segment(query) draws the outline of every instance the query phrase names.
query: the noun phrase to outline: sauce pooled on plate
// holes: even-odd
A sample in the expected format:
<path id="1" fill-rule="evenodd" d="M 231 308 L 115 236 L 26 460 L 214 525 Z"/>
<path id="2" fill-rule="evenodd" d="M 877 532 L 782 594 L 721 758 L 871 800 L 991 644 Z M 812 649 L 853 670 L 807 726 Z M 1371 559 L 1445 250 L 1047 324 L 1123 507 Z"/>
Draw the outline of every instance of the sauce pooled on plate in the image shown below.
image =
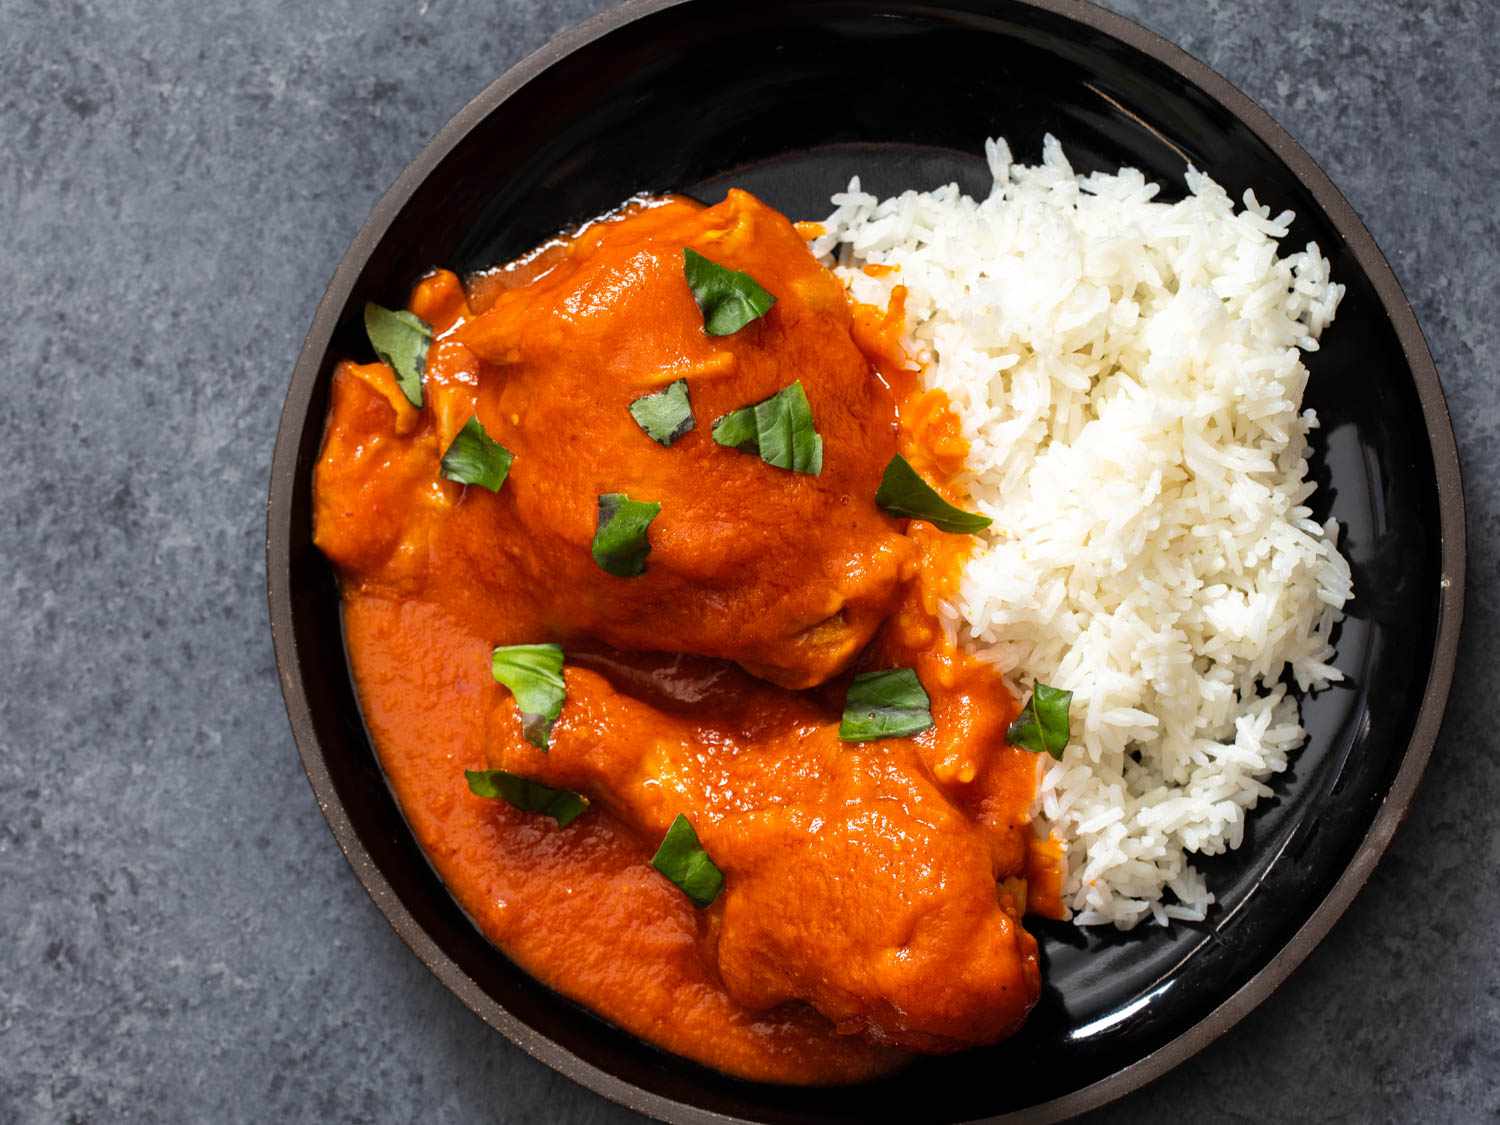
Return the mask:
<path id="1" fill-rule="evenodd" d="M 745 1078 L 798 1083 L 855 1081 L 895 1066 L 911 1051 L 949 1051 L 1002 1038 L 1018 1028 L 1040 992 L 1036 945 L 1019 923 L 1025 908 L 1056 915 L 1058 858 L 1028 822 L 1038 758 L 1005 742 L 1017 705 L 993 671 L 957 649 L 937 618 L 938 599 L 954 585 L 968 538 L 890 516 L 873 499 L 896 455 L 939 486 L 961 470 L 966 447 L 940 395 L 920 390 L 897 345 L 902 311 L 854 307 L 785 217 L 738 190 L 714 208 L 675 198 L 637 202 L 468 285 L 439 270 L 417 284 L 408 312 L 431 333 L 418 386 L 387 362 L 338 366 L 315 484 L 315 540 L 338 571 L 350 659 L 367 726 L 406 818 L 450 890 L 488 937 L 539 980 L 658 1045 Z M 488 458 L 489 484 L 464 484 L 459 449 Z M 475 795 L 465 771 L 500 781 L 505 799 Z"/>

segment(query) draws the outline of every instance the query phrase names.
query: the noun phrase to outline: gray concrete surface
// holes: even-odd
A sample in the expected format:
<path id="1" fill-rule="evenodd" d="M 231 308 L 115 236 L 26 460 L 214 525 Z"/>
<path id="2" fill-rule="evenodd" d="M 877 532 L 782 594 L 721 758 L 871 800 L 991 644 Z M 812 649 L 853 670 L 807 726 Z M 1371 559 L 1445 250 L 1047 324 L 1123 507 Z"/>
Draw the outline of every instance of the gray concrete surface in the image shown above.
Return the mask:
<path id="1" fill-rule="evenodd" d="M 0 736 L 0 1121 L 626 1121 L 633 1116 L 556 1076 L 484 1028 L 404 949 L 351 875 L 329 836 L 295 757 L 274 674 L 263 599 L 263 502 L 269 453 L 286 378 L 318 295 L 372 202 L 447 118 L 511 62 L 602 4 L 597 0 L 136 2 L 0 0 L 0 327 L 7 389 L 0 404 Z M 1488 710 L 1500 696 L 1493 578 L 1500 544 L 1500 392 L 1497 388 L 1500 18 L 1491 0 L 1113 0 L 1112 5 L 1183 44 L 1258 98 L 1328 169 L 1372 228 L 1414 301 L 1447 385 L 1468 475 L 1472 580 L 1459 683 L 1443 740 L 1408 824 L 1349 915 L 1281 992 L 1193 1062 L 1101 1115 L 1100 1120 L 1481 1120 L 1500 1116 L 1500 837 L 1500 739 Z"/>

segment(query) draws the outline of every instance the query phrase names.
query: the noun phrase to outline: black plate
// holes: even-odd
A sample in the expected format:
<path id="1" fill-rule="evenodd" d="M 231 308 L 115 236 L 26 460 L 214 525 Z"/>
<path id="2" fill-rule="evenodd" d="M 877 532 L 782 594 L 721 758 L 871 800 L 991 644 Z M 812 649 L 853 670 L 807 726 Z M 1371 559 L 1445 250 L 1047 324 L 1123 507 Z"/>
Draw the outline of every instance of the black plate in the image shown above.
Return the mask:
<path id="1" fill-rule="evenodd" d="M 1452 671 L 1463 593 L 1463 511 L 1456 452 L 1436 372 L 1406 300 L 1366 230 L 1319 169 L 1261 110 L 1208 69 L 1145 30 L 1083 3 L 1053 2 L 848 3 L 835 0 L 645 0 L 608 13 L 563 36 L 498 80 L 449 124 L 378 205 L 342 263 L 319 308 L 292 381 L 273 462 L 268 555 L 273 632 L 288 708 L 307 770 L 341 848 L 401 936 L 468 1006 L 536 1056 L 603 1094 L 668 1120 L 851 1121 L 917 1117 L 947 1121 L 1013 1113 L 1044 1121 L 1104 1103 L 1190 1056 L 1264 998 L 1321 938 L 1366 878 L 1404 811 L 1434 742 Z M 1337 642 L 1349 685 L 1303 702 L 1311 741 L 1259 811 L 1238 854 L 1203 864 L 1220 902 L 1206 923 L 1120 935 L 1041 925 L 1046 992 L 1022 1034 L 999 1046 L 922 1062 L 879 1082 L 838 1090 L 787 1089 L 736 1082 L 656 1051 L 549 992 L 510 964 L 473 929 L 423 860 L 386 788 L 361 725 L 347 674 L 331 572 L 310 544 L 310 477 L 335 358 L 363 350 L 358 311 L 366 298 L 397 304 L 420 273 L 436 263 L 462 270 L 501 261 L 641 190 L 678 191 L 715 201 L 730 183 L 747 187 L 794 217 L 820 218 L 852 172 L 877 194 L 957 180 L 971 193 L 988 190 L 980 148 L 987 135 L 1007 136 L 1019 160 L 1036 161 L 1044 133 L 1055 133 L 1080 171 L 1135 165 L 1180 195 L 1185 160 L 1210 173 L 1236 197 L 1252 185 L 1263 203 L 1298 212 L 1289 244 L 1316 240 L 1348 292 L 1312 368 L 1308 400 L 1324 423 L 1314 439 L 1317 514 L 1340 520 L 1357 593 Z"/>

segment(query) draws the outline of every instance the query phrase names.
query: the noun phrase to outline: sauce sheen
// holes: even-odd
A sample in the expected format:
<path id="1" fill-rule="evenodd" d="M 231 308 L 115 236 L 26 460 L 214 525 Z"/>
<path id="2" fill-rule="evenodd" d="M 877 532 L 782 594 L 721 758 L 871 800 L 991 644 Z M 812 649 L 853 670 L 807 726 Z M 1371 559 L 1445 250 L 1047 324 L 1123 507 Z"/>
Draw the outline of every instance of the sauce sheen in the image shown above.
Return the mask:
<path id="1" fill-rule="evenodd" d="M 486 936 L 538 979 L 650 1042 L 744 1078 L 791 1083 L 851 1083 L 896 1067 L 914 1051 L 949 1051 L 1012 1034 L 1038 997 L 1041 970 L 1022 913 L 1060 913 L 1057 851 L 1035 840 L 1030 818 L 1038 758 L 1004 742 L 1017 705 L 993 670 L 963 653 L 942 627 L 937 604 L 956 584 L 966 540 L 884 515 L 872 502 L 885 466 L 898 450 L 941 489 L 960 475 L 967 447 L 942 395 L 922 390 L 899 347 L 903 310 L 853 306 L 789 221 L 743 191 L 710 209 L 682 199 L 638 200 L 469 283 L 437 270 L 416 285 L 408 307 L 433 326 L 422 410 L 410 406 L 384 363 L 338 365 L 315 483 L 315 540 L 339 573 L 350 663 L 370 735 L 411 829 L 455 897 Z M 825 449 L 822 474 L 790 473 L 712 441 L 714 420 L 797 381 L 802 381 Z M 847 682 L 856 671 L 911 666 L 930 697 L 934 727 L 911 738 L 843 744 L 836 735 Z M 524 739 L 514 698 L 489 675 L 493 646 L 540 642 L 564 645 L 567 698 L 545 752 Z M 754 278 L 778 298 L 771 311 L 728 337 L 710 337 L 682 274 L 684 246 Z M 601 492 L 661 503 L 643 576 L 605 574 L 589 555 Z M 592 807 L 568 827 L 467 792 L 465 769 L 500 768 L 587 795 Z M 725 878 L 724 893 L 700 911 L 649 860 L 676 815 L 686 814 Z M 499 493 L 442 480 L 439 459 L 471 415 L 516 457 Z M 687 381 L 696 426 L 667 448 L 651 441 L 630 415 L 629 403 L 680 378 Z"/>

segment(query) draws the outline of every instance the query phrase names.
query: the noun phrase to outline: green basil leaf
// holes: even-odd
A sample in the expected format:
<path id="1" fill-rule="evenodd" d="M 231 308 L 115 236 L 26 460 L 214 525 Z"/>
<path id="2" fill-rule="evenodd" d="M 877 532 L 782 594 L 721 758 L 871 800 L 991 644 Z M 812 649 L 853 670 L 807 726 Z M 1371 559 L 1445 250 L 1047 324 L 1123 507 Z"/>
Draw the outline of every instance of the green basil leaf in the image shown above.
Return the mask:
<path id="1" fill-rule="evenodd" d="M 711 336 L 723 336 L 732 334 L 770 310 L 777 299 L 747 274 L 718 265 L 692 249 L 685 248 L 683 252 L 685 277 L 703 317 L 705 331 Z"/>
<path id="2" fill-rule="evenodd" d="M 496 647 L 492 654 L 492 675 L 495 681 L 505 686 L 512 692 L 521 715 L 524 735 L 529 742 L 545 751 L 548 747 L 552 728 L 560 713 L 566 694 L 562 673 L 563 651 L 558 644 L 530 644 Z"/>
<path id="3" fill-rule="evenodd" d="M 930 710 L 930 700 L 914 670 L 908 667 L 864 673 L 855 676 L 848 689 L 844 711 L 839 730 L 840 739 L 847 742 L 861 742 L 913 735 L 934 726 Z"/>
<path id="4" fill-rule="evenodd" d="M 476 416 L 471 416 L 454 439 L 441 460 L 442 475 L 447 479 L 460 483 L 477 485 L 497 493 L 504 484 L 514 455 L 498 442 L 490 438 Z"/>
<path id="5" fill-rule="evenodd" d="M 606 572 L 619 577 L 633 577 L 643 574 L 651 548 L 647 535 L 648 527 L 660 511 L 660 503 L 633 500 L 623 493 L 606 493 L 598 496 L 598 518 L 591 553 L 598 566 Z"/>
<path id="6" fill-rule="evenodd" d="M 813 475 L 821 474 L 823 449 L 822 437 L 815 430 L 810 406 L 800 379 L 755 407 L 756 426 L 760 455 L 765 462 L 775 467 Z"/>
<path id="7" fill-rule="evenodd" d="M 759 444 L 755 421 L 755 405 L 742 407 L 722 416 L 715 422 L 712 432 L 713 440 L 718 444 L 750 453 L 759 454 Z"/>
<path id="8" fill-rule="evenodd" d="M 699 907 L 708 907 L 722 890 L 724 876 L 702 847 L 691 823 L 685 815 L 679 814 L 673 822 L 651 862 L 654 867 L 676 885 Z"/>
<path id="9" fill-rule="evenodd" d="M 654 441 L 667 447 L 695 427 L 695 422 L 690 403 L 686 379 L 679 379 L 660 391 L 637 398 L 627 408 L 642 430 Z"/>
<path id="10" fill-rule="evenodd" d="M 536 781 L 503 770 L 465 771 L 465 776 L 471 793 L 479 797 L 503 799 L 520 811 L 544 814 L 553 818 L 560 827 L 565 827 L 588 809 L 588 799 L 570 790 L 553 788 Z"/>
<path id="11" fill-rule="evenodd" d="M 1060 761 L 1070 738 L 1069 711 L 1073 692 L 1057 689 L 1038 682 L 1017 718 L 1008 727 L 1006 739 L 1009 744 L 1037 753 L 1046 753 Z"/>
<path id="12" fill-rule="evenodd" d="M 408 311 L 393 311 L 371 303 L 366 303 L 363 316 L 366 332 L 372 347 L 379 359 L 394 368 L 399 387 L 412 405 L 420 409 L 424 403 L 422 382 L 432 333 L 431 326 Z"/>
<path id="13" fill-rule="evenodd" d="M 944 500 L 910 465 L 900 454 L 892 458 L 885 471 L 875 499 L 878 506 L 892 515 L 926 520 L 943 531 L 955 533 L 975 533 L 991 525 L 991 518 L 961 510 Z"/>
<path id="14" fill-rule="evenodd" d="M 734 410 L 718 419 L 712 430 L 715 443 L 747 452 L 757 453 L 768 465 L 815 476 L 821 473 L 823 457 L 823 439 L 816 431 L 809 402 L 799 379 L 761 402 Z"/>

